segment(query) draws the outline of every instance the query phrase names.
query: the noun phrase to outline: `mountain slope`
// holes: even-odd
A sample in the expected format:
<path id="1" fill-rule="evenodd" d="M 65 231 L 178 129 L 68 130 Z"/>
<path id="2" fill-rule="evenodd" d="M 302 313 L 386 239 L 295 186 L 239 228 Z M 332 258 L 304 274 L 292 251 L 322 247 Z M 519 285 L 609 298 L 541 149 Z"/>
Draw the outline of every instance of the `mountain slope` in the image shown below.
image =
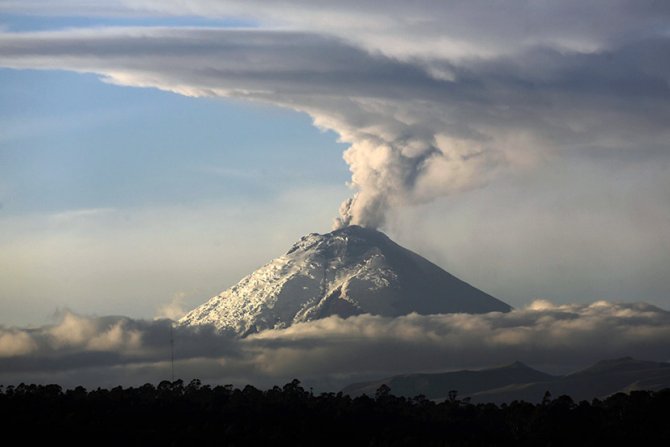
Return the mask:
<path id="1" fill-rule="evenodd" d="M 508 402 L 515 399 L 519 400 L 538 401 L 547 390 L 555 397 L 565 394 L 571 396 L 575 401 L 602 398 L 618 392 L 628 392 L 634 390 L 657 390 L 670 387 L 670 363 L 637 360 L 629 357 L 601 361 L 590 367 L 572 374 L 560 377 L 555 380 L 530 383 L 503 388 L 486 390 L 473 395 L 473 400 L 477 401 Z"/>
<path id="2" fill-rule="evenodd" d="M 323 235 L 314 233 L 304 236 L 284 255 L 272 261 L 241 280 L 238 284 L 216 296 L 187 314 L 179 323 L 186 325 L 212 324 L 218 329 L 229 329 L 243 335 L 268 329 L 287 327 L 294 323 L 338 315 L 344 317 L 365 313 L 387 316 L 399 316 L 414 312 L 425 314 L 463 312 L 467 313 L 506 312 L 510 310 L 510 306 L 456 278 L 429 261 L 395 243 L 381 232 L 357 226 L 350 226 Z"/>
<path id="3" fill-rule="evenodd" d="M 535 370 L 520 362 L 515 362 L 507 366 L 481 370 L 466 370 L 442 373 L 424 374 L 411 374 L 396 376 L 376 381 L 366 382 L 349 385 L 341 391 L 354 397 L 363 394 L 374 395 L 377 388 L 384 384 L 388 386 L 393 394 L 397 396 L 413 397 L 419 395 L 424 395 L 432 399 L 445 399 L 450 391 L 455 390 L 462 396 L 468 396 L 482 390 L 532 382 L 555 380 L 554 376 Z"/>
<path id="4" fill-rule="evenodd" d="M 602 398 L 620 392 L 629 392 L 635 390 L 650 390 L 654 391 L 670 387 L 670 363 L 637 360 L 628 357 L 619 359 L 605 360 L 583 370 L 563 376 L 552 376 L 533 369 L 519 362 L 503 367 L 472 371 L 463 371 L 429 374 L 411 374 L 395 376 L 379 380 L 353 384 L 346 387 L 341 391 L 352 396 L 364 394 L 374 395 L 377 388 L 384 384 L 390 387 L 392 395 L 411 397 L 422 394 L 431 399 L 441 400 L 448 396 L 449 390 L 457 390 L 459 397 L 469 397 L 474 402 L 487 402 L 500 403 L 521 400 L 529 402 L 539 402 L 548 390 L 552 396 L 568 395 L 576 401 Z"/>

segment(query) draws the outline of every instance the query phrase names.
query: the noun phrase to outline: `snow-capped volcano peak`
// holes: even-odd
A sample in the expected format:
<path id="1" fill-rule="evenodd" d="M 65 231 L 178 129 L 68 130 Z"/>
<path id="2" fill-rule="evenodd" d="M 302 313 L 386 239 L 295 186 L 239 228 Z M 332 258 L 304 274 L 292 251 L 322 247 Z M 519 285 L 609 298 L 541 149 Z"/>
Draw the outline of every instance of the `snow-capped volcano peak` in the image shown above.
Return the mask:
<path id="1" fill-rule="evenodd" d="M 510 306 L 459 280 L 429 261 L 398 245 L 381 232 L 357 226 L 350 226 L 325 234 L 312 233 L 302 237 L 286 254 L 272 261 L 241 280 L 238 284 L 216 296 L 187 314 L 179 323 L 189 325 L 210 324 L 219 329 L 231 329 L 242 335 L 269 329 L 286 327 L 294 323 L 338 315 L 344 317 L 365 313 L 389 316 L 399 316 L 414 312 L 425 314 L 458 312 L 479 313 L 510 310 Z"/>

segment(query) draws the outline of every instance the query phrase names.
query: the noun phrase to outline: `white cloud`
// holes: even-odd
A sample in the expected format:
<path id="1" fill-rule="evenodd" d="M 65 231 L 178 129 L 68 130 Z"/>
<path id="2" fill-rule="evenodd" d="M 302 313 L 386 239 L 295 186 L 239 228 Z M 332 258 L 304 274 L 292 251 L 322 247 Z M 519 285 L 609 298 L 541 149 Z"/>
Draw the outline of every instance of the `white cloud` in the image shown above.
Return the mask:
<path id="1" fill-rule="evenodd" d="M 84 347 L 93 336 L 99 331 L 99 327 L 95 324 L 93 320 L 79 316 L 70 312 L 65 312 L 61 322 L 48 330 L 49 339 L 56 348 L 70 347 L 79 348 Z"/>
<path id="2" fill-rule="evenodd" d="M 20 68 L 65 69 L 98 73 L 108 81 L 124 85 L 159 88 L 190 96 L 226 96 L 266 102 L 311 114 L 316 125 L 336 131 L 344 142 L 352 143 L 344 158 L 350 166 L 356 197 L 345 210 L 343 221 L 372 226 L 383 225 L 387 208 L 427 202 L 437 198 L 486 184 L 500 174 L 529 168 L 529 162 L 543 163 L 550 157 L 570 155 L 623 157 L 631 160 L 668 156 L 659 145 L 669 135 L 665 124 L 670 116 L 666 67 L 662 61 L 669 45 L 667 37 L 651 35 L 613 43 L 595 53 L 560 51 L 542 46 L 522 46 L 517 54 L 466 60 L 433 59 L 451 73 L 448 81 L 432 77 L 435 67 L 422 61 L 395 59 L 364 51 L 344 41 L 318 34 L 293 31 L 235 30 L 217 29 L 112 28 L 4 34 L 0 36 L 0 51 L 5 66 Z"/>
<path id="3" fill-rule="evenodd" d="M 419 56 L 427 58 L 487 57 L 512 52 L 538 44 L 583 52 L 596 50 L 617 37 L 645 34 L 663 25 L 669 11 L 664 4 L 650 0 L 632 2 L 625 0 L 605 0 L 586 2 L 571 0 L 547 2 L 517 2 L 493 3 L 483 0 L 452 0 L 386 1 L 382 9 L 376 0 L 322 2 L 291 0 L 278 3 L 261 0 L 238 0 L 222 2 L 215 0 L 194 0 L 187 2 L 167 0 L 84 2 L 73 0 L 24 0 L 3 2 L 0 11 L 17 14 L 58 15 L 189 17 L 221 18 L 251 20 L 265 27 L 306 30 L 337 36 L 368 49 L 397 57 L 412 58 Z M 609 14 L 601 14 L 605 8 Z"/>
<path id="4" fill-rule="evenodd" d="M 667 340 L 670 336 L 670 312 L 642 303 L 618 304 L 602 301 L 586 304 L 553 305 L 546 300 L 507 313 L 424 315 L 412 314 L 397 318 L 362 315 L 344 319 L 333 317 L 294 325 L 286 329 L 264 331 L 241 340 L 228 333 L 217 333 L 206 327 L 195 328 L 179 327 L 174 328 L 176 368 L 184 378 L 201 377 L 213 382 L 258 383 L 275 383 L 294 377 L 325 383 L 339 378 L 345 381 L 352 377 L 492 366 L 519 360 L 537 367 L 578 368 L 602 359 L 629 355 L 645 359 L 668 360 Z M 0 381 L 35 380 L 52 372 L 69 376 L 68 383 L 92 379 L 86 375 L 92 370 L 104 368 L 112 375 L 98 380 L 146 381 L 166 371 L 170 354 L 170 323 L 166 320 L 144 321 L 118 317 L 87 317 L 66 313 L 58 324 L 32 329 L 3 329 L 0 333 L 1 360 Z"/>
<path id="5" fill-rule="evenodd" d="M 157 318 L 166 318 L 174 321 L 178 320 L 186 314 L 190 309 L 184 307 L 185 303 L 185 299 L 188 295 L 184 292 L 178 292 L 173 295 L 172 301 L 159 307 L 158 311 Z"/>
<path id="6" fill-rule="evenodd" d="M 520 360 L 531 364 L 576 365 L 600 358 L 614 357 L 628 352 L 634 355 L 661 358 L 667 355 L 663 339 L 670 335 L 670 313 L 646 304 L 615 304 L 602 301 L 587 305 L 551 305 L 547 300 L 506 314 L 498 313 L 479 315 L 457 314 L 425 316 L 414 314 L 395 319 L 365 315 L 344 320 L 334 317 L 305 324 L 300 324 L 281 331 L 266 331 L 250 338 L 266 348 L 263 352 L 265 369 L 276 374 L 297 372 L 292 362 L 299 358 L 300 369 L 325 374 L 333 370 L 341 373 L 359 371 L 382 373 L 446 369 L 467 366 L 483 366 Z"/>
<path id="7" fill-rule="evenodd" d="M 17 329 L 8 329 L 0 328 L 0 358 L 11 357 L 30 354 L 37 349 L 37 346 L 33 339 L 28 332 Z"/>

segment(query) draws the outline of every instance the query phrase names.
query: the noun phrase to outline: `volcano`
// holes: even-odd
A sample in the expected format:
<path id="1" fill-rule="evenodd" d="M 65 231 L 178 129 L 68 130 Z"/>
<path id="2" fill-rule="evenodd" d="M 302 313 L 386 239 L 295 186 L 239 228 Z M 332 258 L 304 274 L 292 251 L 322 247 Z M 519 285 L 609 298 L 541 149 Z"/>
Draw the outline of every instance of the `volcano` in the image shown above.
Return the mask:
<path id="1" fill-rule="evenodd" d="M 240 282 L 191 311 L 180 320 L 181 325 L 212 325 L 219 330 L 231 330 L 242 336 L 268 329 L 284 328 L 293 324 L 337 315 L 344 318 L 365 313 L 393 317 L 414 313 L 423 314 L 507 312 L 512 309 L 509 305 L 462 281 L 424 258 L 394 242 L 382 232 L 358 226 L 349 226 L 326 234 L 311 233 L 303 237 L 284 255 L 270 262 L 244 278 Z"/>

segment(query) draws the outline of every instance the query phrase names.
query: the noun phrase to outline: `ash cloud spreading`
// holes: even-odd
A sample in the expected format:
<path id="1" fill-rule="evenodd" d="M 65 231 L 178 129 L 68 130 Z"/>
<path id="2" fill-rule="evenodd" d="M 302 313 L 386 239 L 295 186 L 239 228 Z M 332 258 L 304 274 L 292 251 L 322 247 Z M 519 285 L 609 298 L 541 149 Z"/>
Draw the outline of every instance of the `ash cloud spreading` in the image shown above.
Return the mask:
<path id="1" fill-rule="evenodd" d="M 154 87 L 187 95 L 237 97 L 286 107 L 309 114 L 317 126 L 337 132 L 350 146 L 343 156 L 351 171 L 354 196 L 342 204 L 336 226 L 355 224 L 376 228 L 383 226 L 389 209 L 430 202 L 438 198 L 488 184 L 499 176 L 569 157 L 609 157 L 627 161 L 651 158 L 667 161 L 668 120 L 670 115 L 667 59 L 670 48 L 668 36 L 658 25 L 669 11 L 656 2 L 607 2 L 607 8 L 618 21 L 602 20 L 601 3 L 559 2 L 528 8 L 491 7 L 480 2 L 431 2 L 391 2 L 383 15 L 375 2 L 339 2 L 335 5 L 288 2 L 299 14 L 287 14 L 284 9 L 265 4 L 198 1 L 188 12 L 213 17 L 245 16 L 259 21 L 257 29 L 137 28 L 84 29 L 0 34 L 1 66 L 20 68 L 59 69 L 98 73 L 104 80 L 122 85 Z M 144 1 L 133 10 L 178 14 L 185 13 L 177 3 Z"/>

